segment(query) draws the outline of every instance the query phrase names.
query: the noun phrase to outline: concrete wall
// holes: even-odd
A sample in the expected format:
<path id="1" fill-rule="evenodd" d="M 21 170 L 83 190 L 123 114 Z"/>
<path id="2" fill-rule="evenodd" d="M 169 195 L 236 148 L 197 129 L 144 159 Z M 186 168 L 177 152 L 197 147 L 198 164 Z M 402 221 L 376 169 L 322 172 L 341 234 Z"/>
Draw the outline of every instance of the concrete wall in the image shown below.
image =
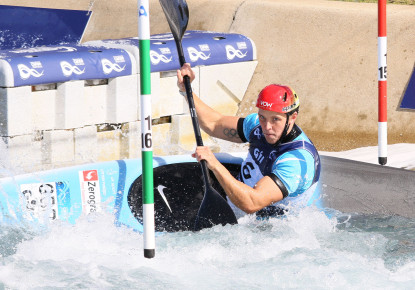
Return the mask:
<path id="1" fill-rule="evenodd" d="M 189 29 L 198 29 L 215 31 L 240 33 L 252 38 L 256 44 L 258 52 L 258 66 L 237 114 L 246 115 L 260 89 L 270 83 L 279 83 L 291 85 L 301 98 L 301 114 L 298 122 L 311 135 L 316 132 L 327 133 L 323 136 L 337 136 L 341 133 L 361 133 L 360 137 L 369 136 L 376 145 L 377 125 L 377 5 L 359 3 L 317 0 L 188 0 L 190 15 Z M 395 5 L 388 5 L 388 130 L 390 138 L 396 142 L 415 142 L 415 131 L 414 112 L 398 110 L 399 105 L 415 61 L 415 6 Z M 92 5 L 93 16 L 83 40 L 118 38 L 137 35 L 137 1 L 127 0 L 1 0 L 0 4 L 75 9 L 87 9 Z M 158 1 L 150 0 L 151 34 L 169 31 Z"/>
<path id="2" fill-rule="evenodd" d="M 134 74 L 114 78 L 95 80 L 79 80 L 62 83 L 5 88 L 0 86 L 0 141 L 0 173 L 1 177 L 3 168 L 9 171 L 17 170 L 29 172 L 77 164 L 141 157 L 141 111 L 139 74 Z M 189 109 L 184 97 L 179 94 L 176 84 L 177 80 L 174 70 L 167 72 L 155 72 L 151 74 L 153 150 L 155 155 L 169 155 L 193 151 L 196 144 Z M 213 97 L 203 99 L 209 105 L 224 114 L 235 115 L 257 65 L 257 61 L 251 61 L 194 67 L 196 78 L 192 85 L 194 92 L 199 95 Z M 202 132 L 205 145 L 215 146 L 215 142 Z"/>

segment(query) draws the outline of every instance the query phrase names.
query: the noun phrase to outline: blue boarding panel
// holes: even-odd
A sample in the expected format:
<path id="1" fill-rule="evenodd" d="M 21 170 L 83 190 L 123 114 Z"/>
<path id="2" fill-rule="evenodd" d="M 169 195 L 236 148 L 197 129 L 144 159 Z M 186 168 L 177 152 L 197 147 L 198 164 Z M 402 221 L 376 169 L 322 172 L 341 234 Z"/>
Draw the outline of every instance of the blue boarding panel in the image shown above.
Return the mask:
<path id="1" fill-rule="evenodd" d="M 0 49 L 15 49 L 39 46 L 56 45 L 67 43 L 77 44 L 81 39 L 91 15 L 88 11 L 73 10 L 40 8 L 0 5 Z"/>
<path id="2" fill-rule="evenodd" d="M 185 33 L 182 42 L 183 50 L 186 60 L 194 66 L 202 66 L 251 61 L 256 59 L 255 45 L 249 38 L 241 34 L 198 31 L 189 31 Z M 151 72 L 159 72 L 175 70 L 180 67 L 176 45 L 173 37 L 171 33 L 166 33 L 152 35 L 150 41 L 150 50 Z M 103 48 L 108 47 L 117 47 L 126 49 L 139 60 L 138 43 L 138 38 L 124 38 L 126 39 L 113 40 L 93 41 L 87 42 L 83 45 L 95 45 Z"/>
<path id="3" fill-rule="evenodd" d="M 99 48 L 79 46 L 51 46 L 44 48 L 36 48 L 19 50 L 3 51 L 0 52 L 0 64 L 3 69 L 0 72 L 1 74 L 5 74 L 11 71 L 12 75 L 5 79 L 13 80 L 13 83 L 0 84 L 3 86 L 20 86 L 64 82 L 72 80 L 103 79 L 118 77 L 132 74 L 132 58 L 126 50 L 114 48 L 103 49 Z M 4 69 L 7 64 L 12 70 Z"/>
<path id="4" fill-rule="evenodd" d="M 400 105 L 400 108 L 405 109 L 415 109 L 415 66 L 412 73 L 412 74 L 405 92 L 404 96 Z"/>
<path id="5" fill-rule="evenodd" d="M 13 50 L 0 50 L 0 87 L 12 87 L 62 82 L 73 80 L 105 79 L 134 74 L 138 55 L 138 38 L 89 42 L 83 45 L 53 46 Z M 183 47 L 186 60 L 194 66 L 201 66 L 250 61 L 256 59 L 254 43 L 248 38 L 239 34 L 222 33 L 199 31 L 189 31 L 183 37 Z M 152 72 L 158 72 L 175 70 L 179 68 L 179 63 L 176 45 L 171 33 L 165 34 L 152 35 L 150 53 Z"/>
<path id="6" fill-rule="evenodd" d="M 187 31 L 182 40 L 183 51 L 187 62 L 191 63 L 194 66 L 211 65 L 250 61 L 254 60 L 255 56 L 253 42 L 247 37 L 240 34 L 224 33 L 201 31 Z M 176 45 L 171 33 L 154 35 L 151 38 L 151 50 L 150 54 L 152 67 L 152 72 L 175 70 L 180 67 Z"/>

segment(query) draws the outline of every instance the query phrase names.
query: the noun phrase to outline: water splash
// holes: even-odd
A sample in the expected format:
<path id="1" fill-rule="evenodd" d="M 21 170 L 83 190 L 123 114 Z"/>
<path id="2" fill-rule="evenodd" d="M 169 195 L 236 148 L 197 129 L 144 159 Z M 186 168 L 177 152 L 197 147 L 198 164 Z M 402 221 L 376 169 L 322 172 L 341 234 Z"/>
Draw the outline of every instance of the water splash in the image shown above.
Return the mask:
<path id="1" fill-rule="evenodd" d="M 246 289 L 297 288 L 363 288 L 410 288 L 415 281 L 415 258 L 402 254 L 402 264 L 390 264 L 385 255 L 399 233 L 392 237 L 383 229 L 373 231 L 362 225 L 362 217 L 339 216 L 330 218 L 316 209 L 308 208 L 282 219 L 258 220 L 252 216 L 241 218 L 238 225 L 218 226 L 198 232 L 183 232 L 163 234 L 156 237 L 156 258 L 150 260 L 143 258 L 143 242 L 142 235 L 129 229 L 114 227 L 112 215 L 103 213 L 84 217 L 75 225 L 60 223 L 51 224 L 47 230 L 34 233 L 21 233 L 21 237 L 16 239 L 3 239 L 10 248 L 15 248 L 14 253 L 3 256 L 3 262 L 0 266 L 0 280 L 3 287 L 18 288 L 55 287 L 161 289 L 227 289 L 231 288 Z M 388 220 L 391 225 L 413 233 L 413 227 L 405 228 L 403 220 Z M 374 222 L 372 229 L 378 227 Z"/>

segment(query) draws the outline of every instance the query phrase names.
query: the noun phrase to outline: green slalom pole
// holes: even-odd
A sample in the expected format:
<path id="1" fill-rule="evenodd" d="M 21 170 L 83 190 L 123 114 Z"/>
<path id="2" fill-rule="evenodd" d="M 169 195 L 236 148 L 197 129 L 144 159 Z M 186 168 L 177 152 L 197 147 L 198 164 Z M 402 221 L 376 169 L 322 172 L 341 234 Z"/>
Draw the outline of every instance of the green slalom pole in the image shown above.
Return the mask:
<path id="1" fill-rule="evenodd" d="M 152 259 L 155 255 L 155 229 L 154 214 L 153 171 L 152 129 L 151 106 L 151 78 L 150 55 L 150 37 L 149 4 L 149 0 L 138 0 L 139 16 L 139 21 L 138 25 L 139 37 L 140 69 L 140 83 L 141 115 L 141 133 L 142 167 L 143 185 L 142 189 L 143 197 L 143 222 L 144 244 L 144 257 Z"/>

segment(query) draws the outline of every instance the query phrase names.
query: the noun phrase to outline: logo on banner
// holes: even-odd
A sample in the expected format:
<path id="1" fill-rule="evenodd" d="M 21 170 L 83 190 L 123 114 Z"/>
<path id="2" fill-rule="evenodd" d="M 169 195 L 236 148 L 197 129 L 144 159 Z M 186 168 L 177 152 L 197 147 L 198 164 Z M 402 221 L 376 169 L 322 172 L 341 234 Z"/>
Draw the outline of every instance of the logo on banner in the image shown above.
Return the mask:
<path id="1" fill-rule="evenodd" d="M 41 69 L 43 68 L 41 63 L 39 62 L 31 62 L 32 69 L 27 66 L 23 64 L 18 64 L 18 68 L 20 76 L 24 81 L 32 76 L 38 78 L 42 76 L 43 76 L 44 71 L 43 70 L 40 72 L 37 70 L 35 69 Z"/>
<path id="2" fill-rule="evenodd" d="M 210 58 L 210 54 L 208 55 L 207 55 L 203 52 L 202 51 L 198 51 L 196 48 L 192 47 L 188 47 L 187 49 L 191 60 L 192 62 L 196 62 L 199 59 L 206 60 Z"/>
<path id="3" fill-rule="evenodd" d="M 229 60 L 233 60 L 235 57 L 240 58 L 244 58 L 247 54 L 247 52 L 246 51 L 244 55 L 240 50 L 234 48 L 234 47 L 230 45 L 227 45 L 225 46 L 227 58 Z"/>
<path id="4" fill-rule="evenodd" d="M 172 61 L 172 57 L 168 58 L 163 54 L 158 54 L 156 51 L 150 50 L 150 59 L 152 64 L 155 65 L 159 64 L 160 62 L 167 63 L 168 63 Z M 170 51 L 169 52 L 170 54 Z"/>
<path id="5" fill-rule="evenodd" d="M 102 62 L 103 71 L 105 74 L 109 74 L 113 72 L 114 71 L 118 72 L 122 72 L 125 69 L 126 65 L 125 65 L 122 67 L 116 63 L 114 63 L 109 60 L 104 58 L 101 62 Z M 117 57 L 114 57 L 115 60 L 116 58 L 116 62 L 126 62 L 122 56 L 118 56 L 118 57 L 122 57 L 122 61 L 120 59 L 117 61 Z"/>
<path id="6" fill-rule="evenodd" d="M 80 184 L 81 185 L 82 201 L 83 212 L 87 214 L 100 211 L 101 196 L 100 189 L 99 179 L 97 170 L 88 170 L 79 172 Z"/>
<path id="7" fill-rule="evenodd" d="M 66 77 L 70 77 L 72 74 L 81 75 L 84 73 L 85 73 L 85 68 L 82 70 L 75 65 L 71 65 L 69 62 L 65 61 L 61 61 L 60 64 L 63 73 Z M 83 61 L 82 59 L 78 60 L 79 61 L 74 60 L 74 63 L 79 63 L 79 65 L 84 65 Z"/>
<path id="8" fill-rule="evenodd" d="M 144 6 L 142 4 L 139 9 L 139 16 L 148 16 L 147 12 Z"/>

